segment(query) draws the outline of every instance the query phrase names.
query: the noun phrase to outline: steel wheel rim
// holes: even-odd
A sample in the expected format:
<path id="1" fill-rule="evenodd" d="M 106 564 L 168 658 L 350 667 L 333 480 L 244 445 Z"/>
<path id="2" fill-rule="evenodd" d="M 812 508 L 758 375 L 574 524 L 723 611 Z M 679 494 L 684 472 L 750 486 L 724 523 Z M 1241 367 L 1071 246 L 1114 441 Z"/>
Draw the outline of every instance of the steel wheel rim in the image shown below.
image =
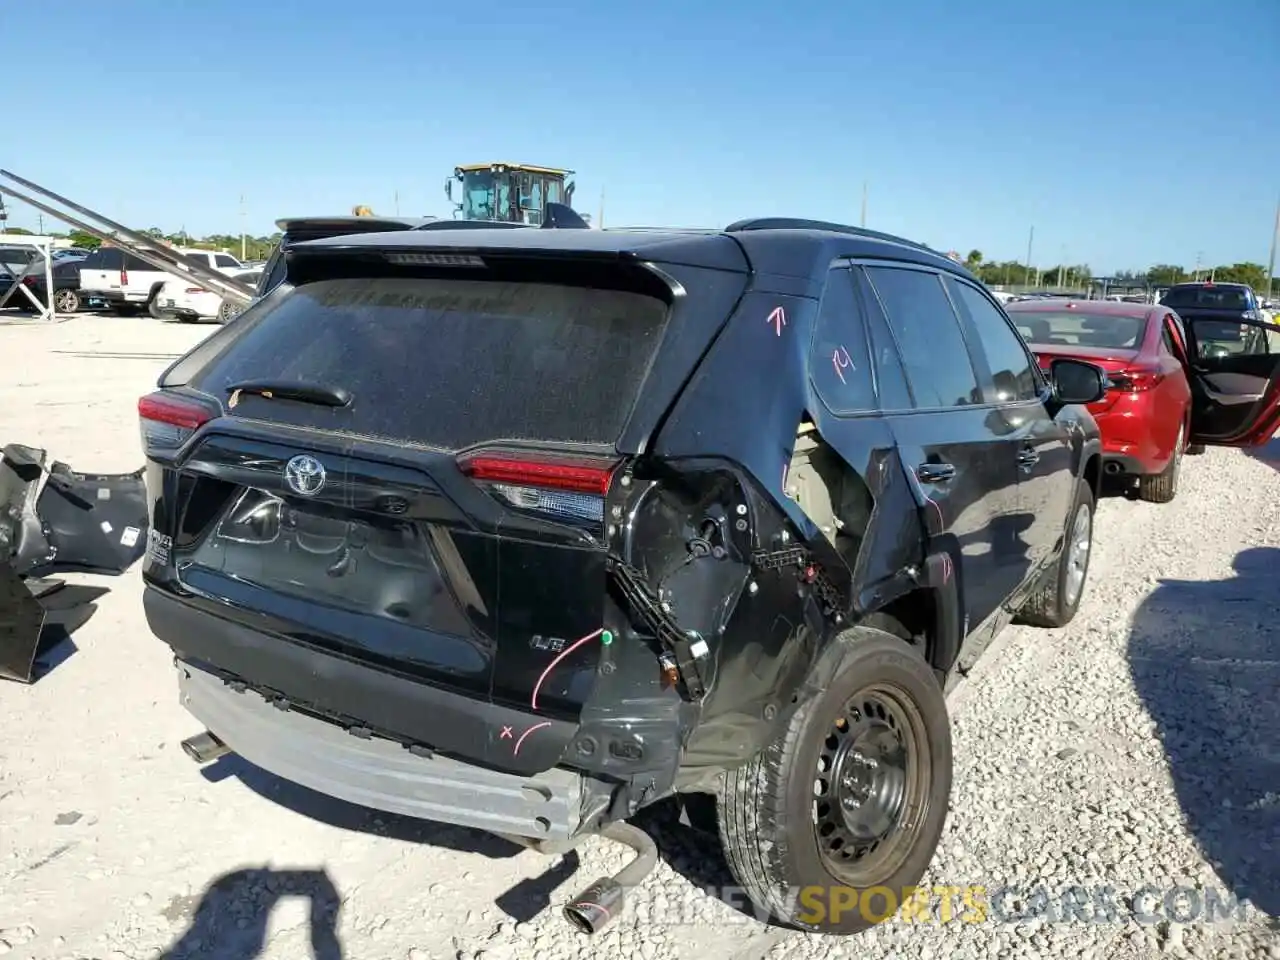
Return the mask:
<path id="1" fill-rule="evenodd" d="M 1087 504 L 1081 504 L 1076 514 L 1068 544 L 1067 557 L 1066 600 L 1068 607 L 1077 601 L 1082 590 L 1087 570 L 1091 545 L 1091 510 Z"/>
<path id="2" fill-rule="evenodd" d="M 858 691 L 846 701 L 819 747 L 812 810 L 814 834 L 820 858 L 830 874 L 860 889 L 876 885 L 896 872 L 911 849 L 924 817 L 928 797 L 927 784 L 931 769 L 923 717 L 906 692 L 890 684 L 875 684 Z"/>

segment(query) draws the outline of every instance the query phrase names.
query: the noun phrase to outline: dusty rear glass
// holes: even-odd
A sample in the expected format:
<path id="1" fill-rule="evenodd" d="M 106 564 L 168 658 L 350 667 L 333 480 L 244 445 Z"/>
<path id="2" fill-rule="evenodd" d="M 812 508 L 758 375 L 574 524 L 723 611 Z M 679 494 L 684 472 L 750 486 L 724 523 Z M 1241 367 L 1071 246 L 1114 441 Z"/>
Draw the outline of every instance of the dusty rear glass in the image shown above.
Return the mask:
<path id="1" fill-rule="evenodd" d="M 245 399 L 230 413 L 451 450 L 493 440 L 533 440 L 569 443 L 613 443 L 621 433 L 666 323 L 668 306 L 658 299 L 634 292 L 523 282 L 395 278 L 326 280 L 299 286 L 273 307 L 249 318 L 249 328 L 193 378 L 190 385 L 227 402 L 230 384 L 245 380 L 297 381 L 343 388 L 354 395 L 349 407 L 336 409 L 282 400 Z"/>
<path id="2" fill-rule="evenodd" d="M 1074 310 L 1061 312 L 1023 311 L 1010 311 L 1011 318 L 1028 344 L 1076 346 L 1098 348 L 1137 349 L 1146 323 L 1146 318 L 1101 313 L 1095 314 Z"/>
<path id="3" fill-rule="evenodd" d="M 1201 286 L 1193 287 L 1171 288 L 1161 299 L 1161 304 L 1174 308 L 1194 308 L 1244 311 L 1250 307 L 1245 289 L 1237 287 Z"/>

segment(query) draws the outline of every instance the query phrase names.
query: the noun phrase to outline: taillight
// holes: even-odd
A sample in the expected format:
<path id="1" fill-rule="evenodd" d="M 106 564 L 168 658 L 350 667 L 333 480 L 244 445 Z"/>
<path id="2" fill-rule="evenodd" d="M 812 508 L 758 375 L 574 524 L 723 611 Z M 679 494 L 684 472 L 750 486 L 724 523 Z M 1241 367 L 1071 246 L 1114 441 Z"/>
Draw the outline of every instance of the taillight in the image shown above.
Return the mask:
<path id="1" fill-rule="evenodd" d="M 1109 386 L 1111 390 L 1128 393 L 1141 392 L 1154 388 L 1163 380 L 1164 374 L 1158 370 L 1143 368 L 1134 368 L 1108 374 Z"/>
<path id="2" fill-rule="evenodd" d="M 189 287 L 185 289 L 185 293 L 190 294 L 200 294 L 205 292 L 203 288 L 197 287 Z"/>
<path id="3" fill-rule="evenodd" d="M 144 454 L 149 455 L 154 452 L 169 452 L 178 448 L 202 425 L 212 419 L 214 415 L 202 405 L 161 391 L 144 396 L 138 401 L 141 435 Z"/>
<path id="4" fill-rule="evenodd" d="M 458 460 L 461 471 L 511 507 L 562 519 L 603 523 L 604 501 L 618 463 L 597 458 L 543 454 L 482 452 L 464 456 Z"/>
<path id="5" fill-rule="evenodd" d="M 121 268 L 120 273 L 120 284 L 123 288 L 128 285 L 128 273 L 125 268 Z"/>

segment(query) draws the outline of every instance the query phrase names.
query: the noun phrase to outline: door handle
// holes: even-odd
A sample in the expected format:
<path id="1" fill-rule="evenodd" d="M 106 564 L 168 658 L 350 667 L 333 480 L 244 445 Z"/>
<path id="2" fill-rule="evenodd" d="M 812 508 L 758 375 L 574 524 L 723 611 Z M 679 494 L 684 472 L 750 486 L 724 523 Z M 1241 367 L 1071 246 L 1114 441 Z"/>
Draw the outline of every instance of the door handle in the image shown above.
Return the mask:
<path id="1" fill-rule="evenodd" d="M 918 479 L 923 483 L 933 484 L 946 482 L 954 478 L 957 472 L 954 465 L 947 463 L 926 463 L 918 466 L 916 472 Z"/>
<path id="2" fill-rule="evenodd" d="M 1040 457 L 1039 453 L 1032 448 L 1023 448 L 1018 455 L 1018 462 L 1020 466 L 1028 468 L 1033 466 L 1039 461 Z"/>

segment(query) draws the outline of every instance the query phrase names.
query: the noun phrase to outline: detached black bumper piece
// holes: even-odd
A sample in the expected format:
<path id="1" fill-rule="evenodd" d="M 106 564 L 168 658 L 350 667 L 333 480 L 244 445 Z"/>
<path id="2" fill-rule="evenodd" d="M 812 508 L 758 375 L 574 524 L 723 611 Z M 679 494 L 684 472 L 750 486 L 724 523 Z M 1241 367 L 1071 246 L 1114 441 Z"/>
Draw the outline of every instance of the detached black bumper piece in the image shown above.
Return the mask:
<path id="1" fill-rule="evenodd" d="M 145 481 L 142 469 L 130 474 L 98 475 L 77 473 L 64 463 L 49 460 L 46 450 L 18 444 L 4 445 L 0 459 L 0 677 L 31 683 L 51 602 L 61 618 L 75 619 L 76 597 L 86 606 L 104 590 L 68 589 L 62 580 L 44 578 L 49 574 L 70 571 L 121 574 L 141 558 L 146 546 L 148 523 Z"/>

